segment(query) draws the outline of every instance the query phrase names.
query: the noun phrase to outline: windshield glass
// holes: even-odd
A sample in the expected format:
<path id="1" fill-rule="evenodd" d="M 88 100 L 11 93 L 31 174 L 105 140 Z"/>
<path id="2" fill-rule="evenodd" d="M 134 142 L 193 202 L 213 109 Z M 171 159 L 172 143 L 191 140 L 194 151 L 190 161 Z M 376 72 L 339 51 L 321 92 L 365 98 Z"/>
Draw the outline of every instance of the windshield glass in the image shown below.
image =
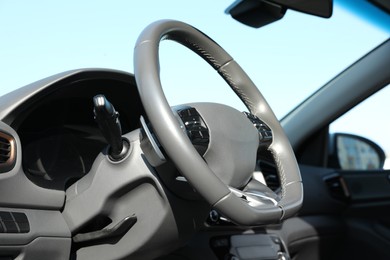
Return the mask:
<path id="1" fill-rule="evenodd" d="M 133 47 L 141 30 L 156 19 L 175 19 L 189 23 L 206 33 L 230 53 L 250 76 L 274 109 L 276 115 L 280 118 L 317 89 L 359 58 L 389 37 L 389 29 L 359 18 L 355 13 L 336 1 L 331 19 L 325 19 L 299 13 L 289 10 L 282 20 L 259 29 L 250 28 L 237 22 L 223 12 L 233 0 L 215 1 L 76 1 L 46 1 L 35 2 L 1 1 L 0 6 L 0 34 L 2 38 L 0 42 L 0 67 L 2 74 L 0 81 L 0 95 L 45 77 L 67 70 L 89 67 L 98 67 L 116 69 L 133 72 Z M 162 80 L 168 99 L 172 105 L 196 101 L 210 101 L 228 104 L 241 110 L 245 109 L 236 96 L 210 67 L 198 57 L 176 43 L 166 41 L 161 44 L 161 60 Z"/>

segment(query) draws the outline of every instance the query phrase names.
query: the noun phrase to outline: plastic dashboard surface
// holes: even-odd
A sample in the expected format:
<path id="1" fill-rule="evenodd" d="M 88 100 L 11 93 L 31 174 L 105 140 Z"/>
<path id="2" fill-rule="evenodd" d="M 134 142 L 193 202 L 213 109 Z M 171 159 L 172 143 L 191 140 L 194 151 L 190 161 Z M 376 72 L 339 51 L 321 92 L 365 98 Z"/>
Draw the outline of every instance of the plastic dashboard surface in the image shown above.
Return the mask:
<path id="1" fill-rule="evenodd" d="M 96 156 L 105 146 L 104 139 L 94 119 L 92 97 L 98 94 L 104 94 L 113 104 L 120 115 L 123 133 L 126 133 L 138 128 L 140 115 L 144 114 L 133 75 L 118 71 L 99 69 L 88 69 L 65 72 L 34 83 L 13 92 L 0 98 L 0 118 L 1 122 L 0 131 L 11 135 L 15 140 L 16 159 L 15 166 L 9 171 L 0 173 L 0 205 L 13 206 L 20 206 L 27 205 L 35 207 L 52 208 L 62 208 L 64 200 L 64 190 L 75 181 L 88 173 Z M 19 191 L 12 191 L 11 187 L 18 187 Z M 20 191 L 24 185 L 26 191 Z"/>
<path id="2" fill-rule="evenodd" d="M 0 258 L 11 259 L 25 254 L 30 259 L 41 259 L 42 254 L 48 259 L 68 259 L 71 245 L 71 232 L 61 212 L 65 201 L 65 189 L 74 182 L 88 173 L 96 156 L 106 145 L 93 116 L 93 95 L 104 94 L 114 104 L 121 117 L 123 134 L 139 128 L 139 119 L 143 111 L 133 75 L 118 71 L 99 69 L 89 69 L 65 72 L 36 82 L 0 97 L 0 131 L 2 137 L 0 144 L 2 150 L 0 164 L 5 164 L 0 169 Z"/>

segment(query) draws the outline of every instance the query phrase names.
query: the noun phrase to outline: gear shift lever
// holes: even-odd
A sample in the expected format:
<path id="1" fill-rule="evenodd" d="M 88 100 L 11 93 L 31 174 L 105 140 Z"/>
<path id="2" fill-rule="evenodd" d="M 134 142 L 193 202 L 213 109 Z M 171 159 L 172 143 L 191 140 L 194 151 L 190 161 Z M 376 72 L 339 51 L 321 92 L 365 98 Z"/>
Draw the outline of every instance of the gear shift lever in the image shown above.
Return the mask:
<path id="1" fill-rule="evenodd" d="M 129 143 L 124 141 L 122 138 L 122 134 L 121 125 L 119 119 L 119 113 L 115 109 L 113 105 L 108 101 L 104 95 L 97 95 L 93 98 L 94 108 L 94 115 L 95 119 L 98 124 L 101 131 L 106 140 L 110 146 L 108 151 L 110 158 L 115 161 L 118 161 L 125 157 L 129 149 Z"/>

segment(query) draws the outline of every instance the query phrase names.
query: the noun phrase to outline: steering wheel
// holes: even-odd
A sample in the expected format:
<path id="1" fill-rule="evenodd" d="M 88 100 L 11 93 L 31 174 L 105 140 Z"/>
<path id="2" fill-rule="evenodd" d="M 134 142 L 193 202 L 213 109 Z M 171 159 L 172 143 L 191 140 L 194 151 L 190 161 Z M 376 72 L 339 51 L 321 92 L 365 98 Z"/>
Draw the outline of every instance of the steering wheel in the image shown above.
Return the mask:
<path id="1" fill-rule="evenodd" d="M 241 225 L 259 225 L 278 222 L 295 214 L 302 204 L 303 190 L 299 169 L 291 145 L 274 113 L 256 86 L 230 55 L 209 37 L 190 25 L 175 20 L 162 20 L 151 24 L 140 35 L 135 46 L 134 67 L 139 93 L 149 120 L 160 143 L 169 157 L 194 189 L 215 209 L 234 222 Z M 177 115 L 178 111 L 173 111 L 166 99 L 162 89 L 159 73 L 159 44 L 162 39 L 173 40 L 189 48 L 209 63 L 223 78 L 244 103 L 250 112 L 246 115 L 228 106 L 210 103 L 196 103 L 188 105 L 206 126 L 209 143 L 203 158 L 198 152 L 179 122 Z M 247 189 L 247 185 L 251 180 L 256 164 L 256 154 L 259 146 L 263 144 L 273 155 L 281 184 L 281 192 L 277 195 L 264 185 L 258 183 L 255 188 Z"/>

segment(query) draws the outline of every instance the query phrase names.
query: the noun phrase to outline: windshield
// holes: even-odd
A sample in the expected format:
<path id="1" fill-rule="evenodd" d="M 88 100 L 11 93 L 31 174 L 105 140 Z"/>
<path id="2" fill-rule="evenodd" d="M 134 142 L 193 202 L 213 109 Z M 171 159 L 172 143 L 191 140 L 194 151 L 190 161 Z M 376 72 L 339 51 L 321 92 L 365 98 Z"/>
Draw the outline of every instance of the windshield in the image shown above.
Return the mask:
<path id="1" fill-rule="evenodd" d="M 283 117 L 286 113 L 341 71 L 389 37 L 389 30 L 358 17 L 344 6 L 336 1 L 332 18 L 324 19 L 288 10 L 284 19 L 259 29 L 255 29 L 239 24 L 223 11 L 234 1 L 170 1 L 54 1 L 28 1 L 21 4 L 17 1 L 1 1 L 0 6 L 0 34 L 2 38 L 0 45 L 0 67 L 2 74 L 0 81 L 0 95 L 45 77 L 67 70 L 89 67 L 98 67 L 116 69 L 133 72 L 133 47 L 139 34 L 145 26 L 156 20 L 169 18 L 184 21 L 198 28 L 210 36 L 231 54 L 249 75 L 262 92 L 279 118 Z M 161 56 L 162 82 L 171 105 L 197 101 L 210 101 L 228 104 L 241 110 L 245 110 L 244 106 L 214 71 L 194 54 L 175 43 L 167 41 L 161 44 Z"/>

